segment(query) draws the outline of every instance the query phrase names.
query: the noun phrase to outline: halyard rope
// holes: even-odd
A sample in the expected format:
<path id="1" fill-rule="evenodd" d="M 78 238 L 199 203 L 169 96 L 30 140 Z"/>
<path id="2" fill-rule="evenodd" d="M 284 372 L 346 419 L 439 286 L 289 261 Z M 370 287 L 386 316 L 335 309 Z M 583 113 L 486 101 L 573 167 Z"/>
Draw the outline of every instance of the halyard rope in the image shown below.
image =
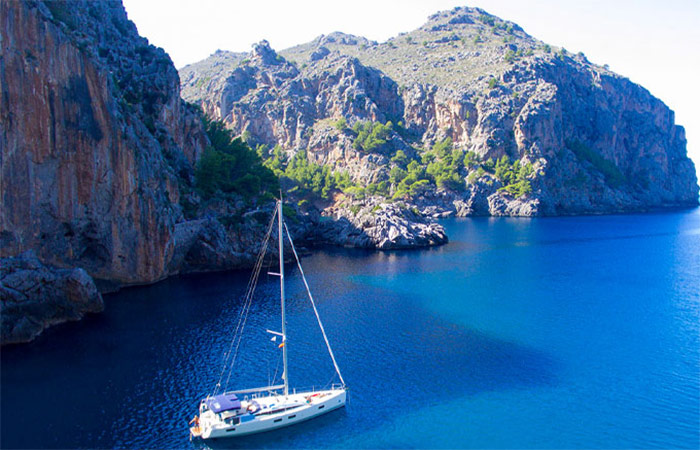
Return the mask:
<path id="1" fill-rule="evenodd" d="M 248 312 L 252 303 L 252 299 L 259 277 L 268 245 L 277 212 L 276 211 L 272 216 L 267 230 L 266 235 L 256 260 L 253 271 L 248 283 L 243 307 L 240 311 L 237 324 L 235 329 L 228 349 L 224 356 L 224 361 L 222 370 L 212 395 L 216 395 L 222 386 L 221 383 L 228 368 L 228 375 L 224 387 L 228 386 L 242 338 L 243 330 L 247 321 Z"/>

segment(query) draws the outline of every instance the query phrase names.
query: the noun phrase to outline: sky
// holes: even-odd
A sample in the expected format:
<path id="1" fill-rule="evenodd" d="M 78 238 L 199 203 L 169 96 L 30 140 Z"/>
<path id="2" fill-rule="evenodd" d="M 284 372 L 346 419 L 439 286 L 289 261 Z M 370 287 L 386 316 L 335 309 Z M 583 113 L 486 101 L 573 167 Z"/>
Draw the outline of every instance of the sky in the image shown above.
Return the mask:
<path id="1" fill-rule="evenodd" d="M 610 69 L 642 85 L 676 112 L 676 123 L 685 126 L 689 154 L 696 165 L 696 170 L 700 175 L 700 0 L 476 0 L 472 1 L 436 0 L 360 0 L 338 2 L 331 0 L 242 1 L 220 0 L 123 0 L 129 18 L 137 25 L 140 34 L 167 51 L 178 68 L 205 58 L 218 49 L 245 52 L 250 51 L 252 44 L 266 38 L 274 49 L 280 50 L 309 41 L 320 35 L 338 31 L 362 36 L 381 42 L 402 32 L 408 32 L 422 25 L 430 14 L 458 6 L 479 7 L 503 19 L 517 23 L 529 34 L 552 45 L 561 46 L 574 53 L 583 52 L 593 64 L 609 64 Z"/>

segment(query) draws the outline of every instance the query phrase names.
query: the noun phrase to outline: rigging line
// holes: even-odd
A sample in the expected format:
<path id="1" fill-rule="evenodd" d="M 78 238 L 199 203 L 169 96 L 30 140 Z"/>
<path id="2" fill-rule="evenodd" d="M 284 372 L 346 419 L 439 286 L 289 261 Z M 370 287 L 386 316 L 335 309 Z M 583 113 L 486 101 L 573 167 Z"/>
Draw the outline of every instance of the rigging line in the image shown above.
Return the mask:
<path id="1" fill-rule="evenodd" d="M 239 314 L 239 319 L 235 330 L 233 334 L 229 348 L 225 355 L 220 376 L 215 389 L 215 394 L 221 386 L 222 380 L 231 360 L 233 354 L 233 350 L 237 342 L 240 337 L 239 332 L 244 316 L 248 314 L 250 300 L 246 294 L 244 302 Z"/>
<path id="2" fill-rule="evenodd" d="M 345 385 L 345 383 L 335 358 L 326 334 L 309 287 L 306 279 L 298 256 L 286 223 L 284 223 L 285 230 L 299 269 L 310 300 L 327 347 L 334 366 L 342 384 Z"/>
<path id="3" fill-rule="evenodd" d="M 222 371 L 214 391 L 216 393 L 221 386 L 221 382 L 226 369 L 229 365 L 230 356 L 237 338 L 240 339 L 239 332 L 243 317 L 246 315 L 250 305 L 250 295 L 252 276 L 247 287 L 244 303 L 239 313 L 238 322 L 235 330 L 234 331 L 228 351 L 225 353 L 224 362 L 222 366 Z M 260 255 L 258 255 L 253 273 L 256 271 L 259 264 Z"/>
<path id="4" fill-rule="evenodd" d="M 250 307 L 252 304 L 252 294 L 248 300 L 245 311 L 245 315 L 240 329 L 233 354 L 229 365 L 228 372 L 224 386 L 224 391 L 228 385 L 233 372 L 233 368 L 235 365 L 239 348 L 242 341 L 242 337 L 243 331 L 247 322 L 248 314 Z"/>
<path id="5" fill-rule="evenodd" d="M 259 251 L 255 266 L 259 270 L 258 266 L 262 267 L 264 263 L 264 258 L 266 253 L 266 249 L 269 244 L 269 240 L 271 235 L 277 211 L 275 211 L 271 217 L 265 237 L 261 246 L 261 250 Z M 253 277 L 250 278 L 247 287 L 246 295 L 250 295 L 254 289 Z"/>
<path id="6" fill-rule="evenodd" d="M 221 386 L 221 382 L 227 367 L 228 367 L 229 363 L 236 340 L 238 337 L 238 332 L 244 315 L 245 315 L 248 308 L 248 300 L 249 302 L 247 291 L 246 293 L 243 304 L 239 312 L 238 317 L 236 328 L 233 330 L 231 341 L 228 349 L 225 353 L 221 371 L 219 379 L 217 383 L 215 393 Z"/>
<path id="7" fill-rule="evenodd" d="M 225 385 L 227 387 L 233 372 L 233 367 L 234 367 L 238 352 L 242 339 L 243 331 L 247 322 L 248 312 L 252 303 L 253 295 L 259 280 L 260 271 L 264 262 L 264 257 L 267 251 L 276 215 L 276 213 L 272 215 L 264 243 L 259 254 L 259 260 L 252 280 L 250 284 L 251 287 L 248 294 L 248 301 L 245 316 L 238 335 L 238 339 L 230 365 L 229 373 L 228 374 Z"/>
<path id="8" fill-rule="evenodd" d="M 250 290 L 246 295 L 244 305 L 241 311 L 241 316 L 232 341 L 232 348 L 225 360 L 220 379 L 223 380 L 223 376 L 228 368 L 229 373 L 226 383 L 223 385 L 226 387 L 230 378 L 242 338 L 242 333 L 246 323 L 250 307 L 252 303 L 252 296 Z M 260 265 L 256 264 L 253 279 L 257 271 L 259 273 Z M 220 381 L 218 387 L 221 387 Z M 252 287 L 254 290 L 254 283 Z"/>
<path id="9" fill-rule="evenodd" d="M 240 336 L 239 331 L 242 333 L 241 325 L 243 317 L 247 315 L 252 299 L 252 293 L 255 288 L 253 280 L 256 276 L 256 272 L 259 274 L 271 233 L 276 215 L 276 210 L 273 214 L 267 229 L 266 235 L 255 263 L 253 273 L 246 289 L 244 304 L 239 314 L 237 325 L 235 329 L 228 349 L 224 357 L 224 363 L 217 383 L 214 389 L 214 396 L 218 392 L 225 372 L 226 372 L 234 345 L 238 337 L 240 346 Z M 235 354 L 230 364 L 232 368 L 235 359 Z"/>
<path id="10" fill-rule="evenodd" d="M 332 383 L 335 377 L 335 375 L 332 375 L 331 379 L 329 380 L 323 388 L 324 390 L 328 388 L 328 386 L 332 385 Z"/>
<path id="11" fill-rule="evenodd" d="M 259 279 L 260 271 L 262 267 L 265 253 L 266 254 L 269 243 L 269 239 L 273 226 L 275 214 L 273 214 L 270 224 L 267 236 L 261 249 L 259 263 L 254 274 L 254 280 L 251 284 L 251 288 L 249 293 L 246 311 L 238 336 L 238 339 L 230 365 L 229 372 L 225 384 L 226 388 L 228 385 L 232 375 L 239 348 L 242 340 L 243 331 L 247 322 L 248 312 L 252 303 L 253 295 Z"/>

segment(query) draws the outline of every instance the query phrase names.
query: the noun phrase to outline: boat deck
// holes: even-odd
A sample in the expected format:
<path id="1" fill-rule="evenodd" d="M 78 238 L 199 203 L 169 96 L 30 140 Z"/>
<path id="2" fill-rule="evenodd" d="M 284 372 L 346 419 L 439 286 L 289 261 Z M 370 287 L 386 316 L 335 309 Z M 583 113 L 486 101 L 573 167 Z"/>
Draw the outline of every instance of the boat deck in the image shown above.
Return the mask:
<path id="1" fill-rule="evenodd" d="M 217 414 L 210 410 L 202 411 L 198 420 L 190 430 L 191 436 L 205 439 L 238 436 L 268 431 L 302 422 L 344 406 L 346 401 L 346 391 L 344 387 L 326 390 L 300 392 L 287 395 L 280 394 L 244 396 L 239 410 L 222 412 Z"/>

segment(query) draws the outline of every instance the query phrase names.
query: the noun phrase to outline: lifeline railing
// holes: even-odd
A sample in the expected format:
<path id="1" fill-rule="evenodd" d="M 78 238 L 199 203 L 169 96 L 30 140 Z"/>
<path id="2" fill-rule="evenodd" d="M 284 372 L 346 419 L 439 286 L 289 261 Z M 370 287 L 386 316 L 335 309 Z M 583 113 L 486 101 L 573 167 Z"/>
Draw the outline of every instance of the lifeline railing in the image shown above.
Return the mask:
<path id="1" fill-rule="evenodd" d="M 263 388 L 240 390 L 227 392 L 227 394 L 245 394 L 249 393 L 253 395 L 249 398 L 254 399 L 265 396 L 258 394 L 266 391 L 271 394 L 278 390 L 283 389 L 284 385 L 280 385 L 276 386 L 270 386 Z M 324 391 L 333 390 L 347 389 L 347 386 L 343 384 L 333 383 L 329 389 L 327 386 L 313 386 L 297 388 L 293 388 L 292 393 L 293 395 L 298 393 L 305 392 L 305 393 L 310 392 L 312 393 Z M 244 396 L 244 400 L 248 399 L 248 396 Z"/>

